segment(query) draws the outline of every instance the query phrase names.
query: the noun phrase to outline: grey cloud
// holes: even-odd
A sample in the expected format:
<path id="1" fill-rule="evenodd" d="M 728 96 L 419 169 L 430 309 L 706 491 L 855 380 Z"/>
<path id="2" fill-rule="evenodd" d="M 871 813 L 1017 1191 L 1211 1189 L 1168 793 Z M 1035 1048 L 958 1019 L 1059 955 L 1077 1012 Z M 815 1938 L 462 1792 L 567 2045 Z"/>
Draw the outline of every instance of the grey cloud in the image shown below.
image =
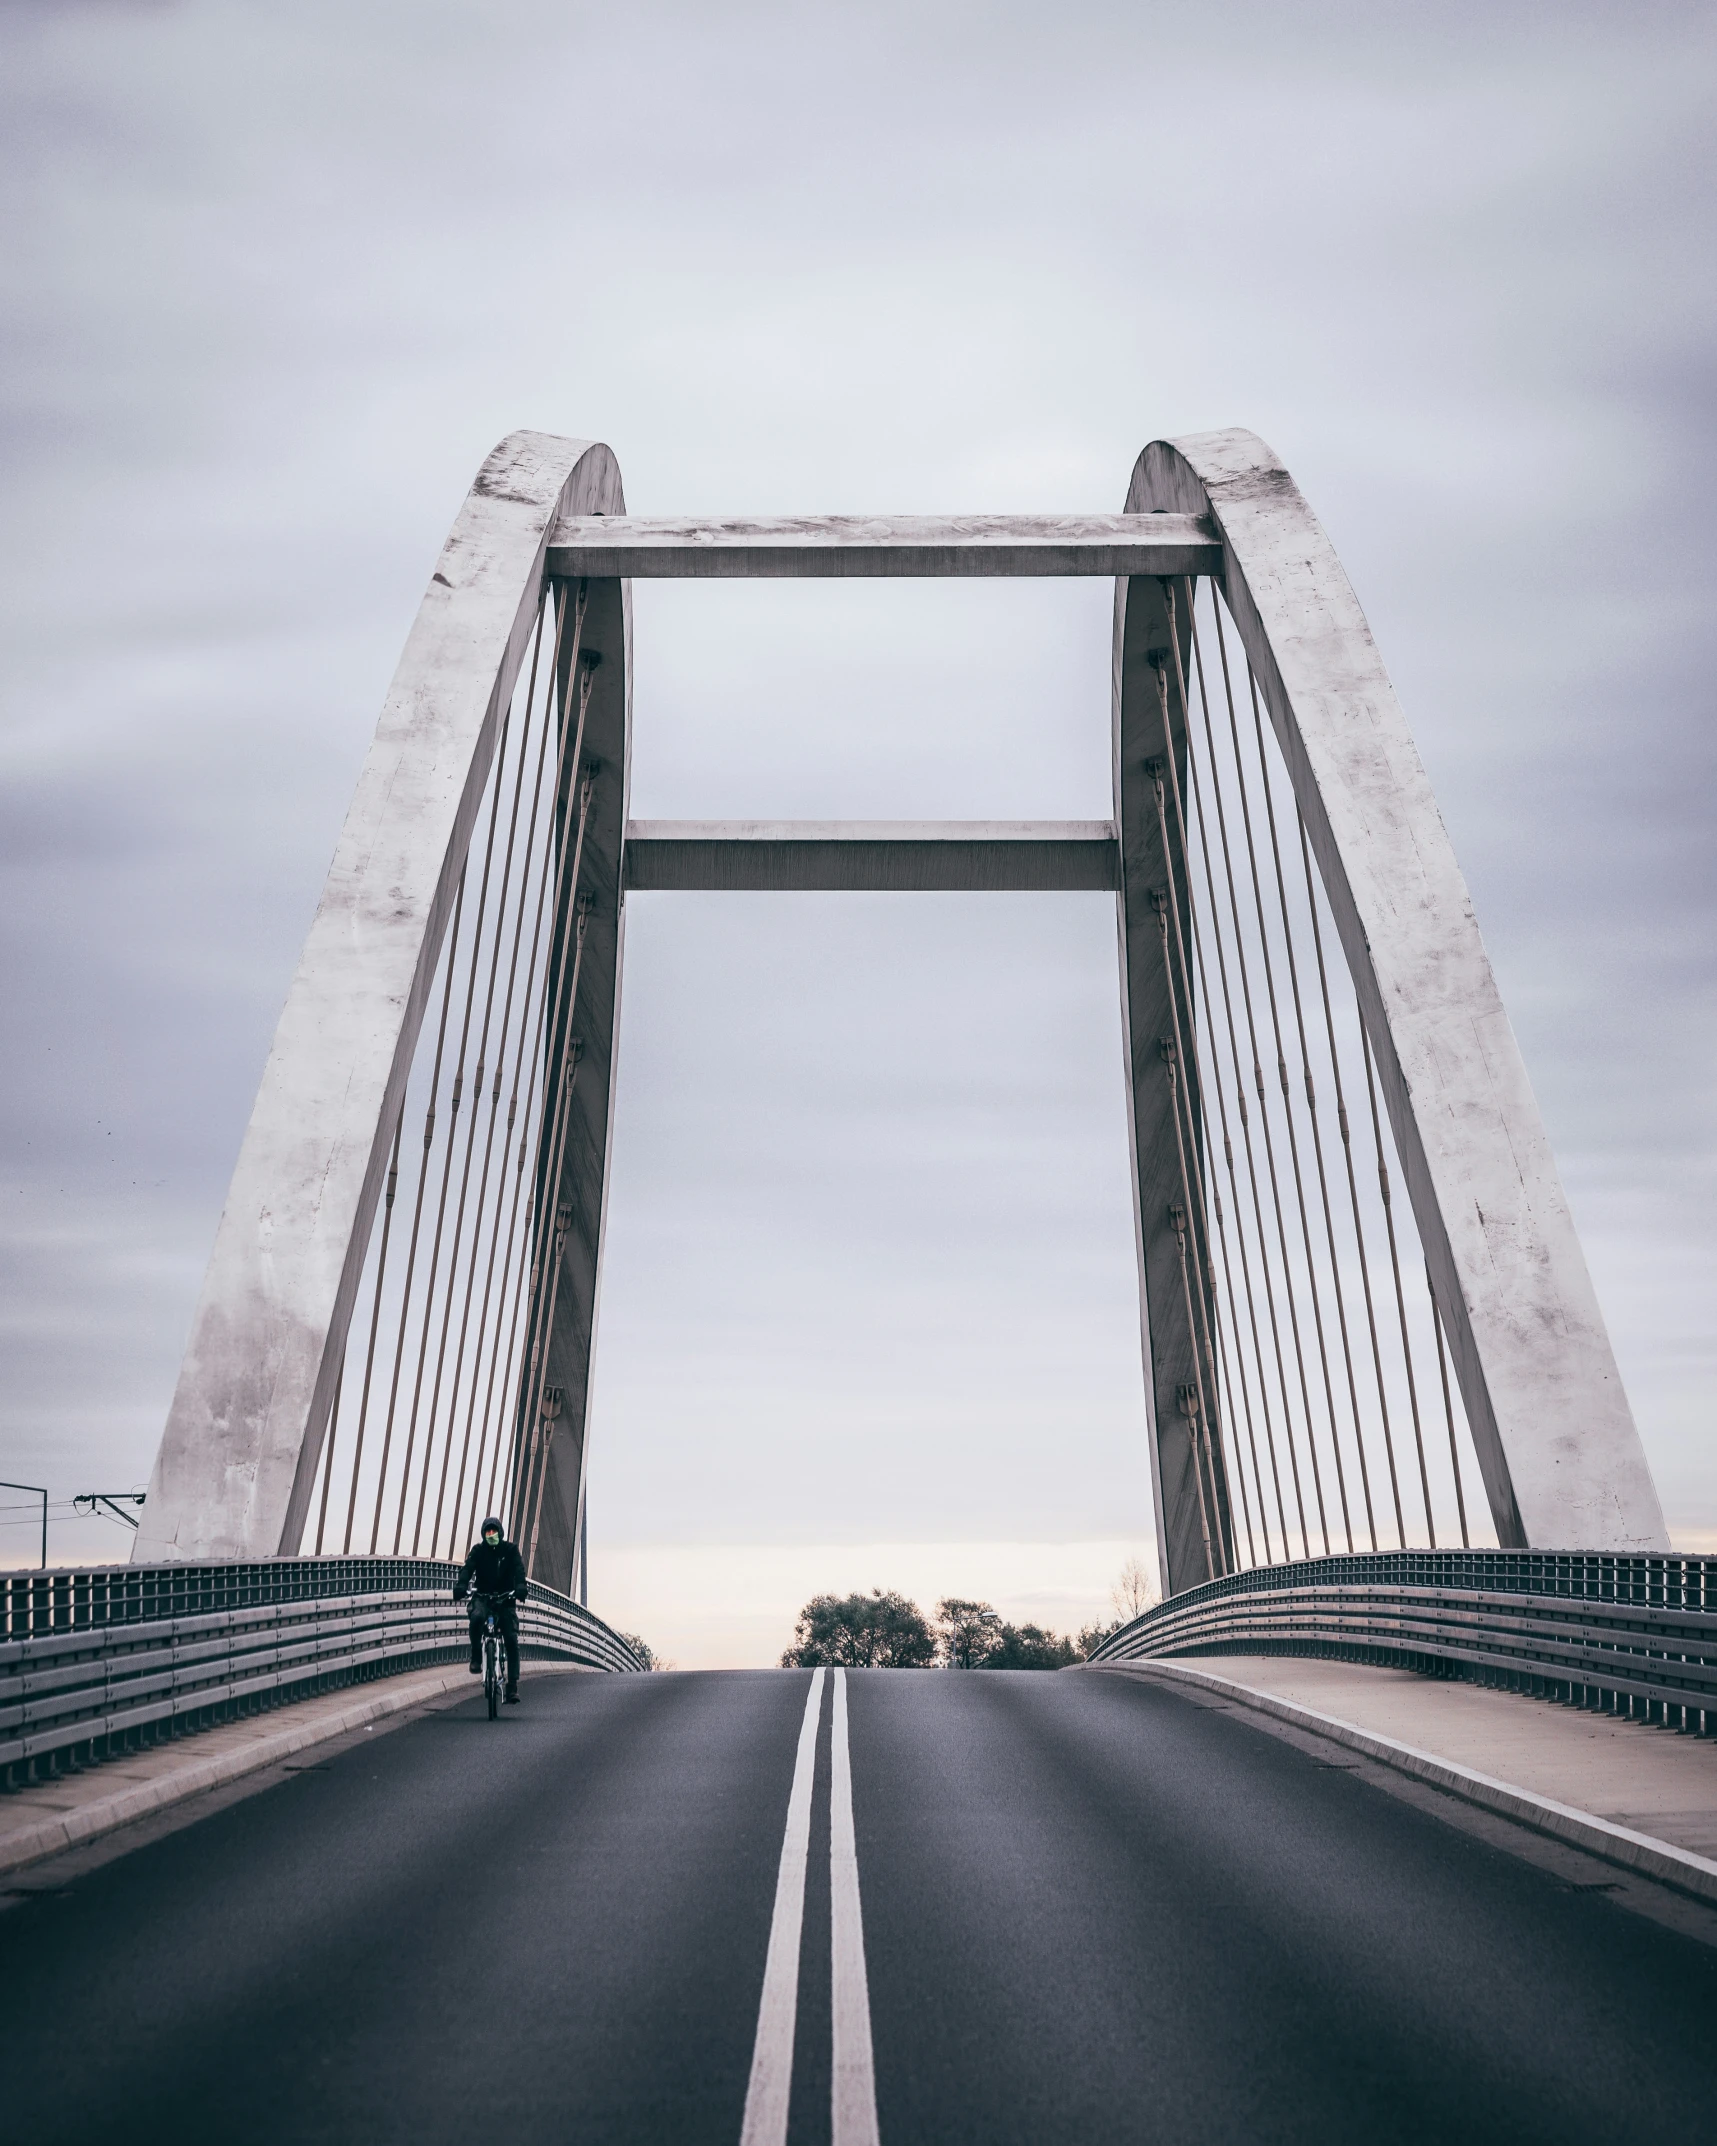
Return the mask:
<path id="1" fill-rule="evenodd" d="M 4 1203 L 9 1469 L 68 1490 L 144 1472 L 255 1078 L 377 706 L 431 559 L 478 457 L 518 423 L 609 438 L 639 510 L 1115 506 L 1149 436 L 1248 422 L 1293 466 L 1356 579 L 1427 757 L 1560 1150 L 1657 1467 L 1685 1524 L 1717 1526 L 1709 1453 L 1712 1116 L 1710 446 L 1711 21 L 1698 7 L 839 8 L 187 3 L 5 10 L 1 168 L 7 706 L 0 751 L 9 1028 Z M 816 1538 L 835 1507 L 860 1531 L 1112 1534 L 1146 1520 L 1110 942 L 1079 906 L 724 909 L 665 898 L 633 919 L 600 1398 L 596 1523 L 614 1537 Z M 1081 814 L 1106 809 L 1107 593 L 780 589 L 639 592 L 636 809 L 642 813 Z"/>

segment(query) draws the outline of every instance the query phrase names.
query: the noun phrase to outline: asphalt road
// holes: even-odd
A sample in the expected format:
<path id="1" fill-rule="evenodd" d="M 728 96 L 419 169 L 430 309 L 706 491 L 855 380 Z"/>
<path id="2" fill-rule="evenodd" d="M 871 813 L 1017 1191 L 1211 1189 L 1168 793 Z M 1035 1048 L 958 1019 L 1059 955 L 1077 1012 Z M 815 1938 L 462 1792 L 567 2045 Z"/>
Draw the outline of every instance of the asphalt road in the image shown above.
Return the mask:
<path id="1" fill-rule="evenodd" d="M 1717 1949 L 1619 1909 L 1183 1692 L 1101 1674 L 871 1673 L 848 1677 L 853 1812 L 878 2129 L 883 2146 L 1143 2142 L 1625 2141 L 1698 2135 L 1717 2088 Z M 593 2146 L 639 2141 L 740 2146 L 809 1678 L 804 1672 L 528 1679 L 525 1706 L 491 1725 L 474 1702 L 417 1718 L 0 1914 L 0 2129 L 19 2142 L 204 2141 Z M 825 2146 L 831 2135 L 831 1678 L 818 1695 L 787 2146 Z"/>

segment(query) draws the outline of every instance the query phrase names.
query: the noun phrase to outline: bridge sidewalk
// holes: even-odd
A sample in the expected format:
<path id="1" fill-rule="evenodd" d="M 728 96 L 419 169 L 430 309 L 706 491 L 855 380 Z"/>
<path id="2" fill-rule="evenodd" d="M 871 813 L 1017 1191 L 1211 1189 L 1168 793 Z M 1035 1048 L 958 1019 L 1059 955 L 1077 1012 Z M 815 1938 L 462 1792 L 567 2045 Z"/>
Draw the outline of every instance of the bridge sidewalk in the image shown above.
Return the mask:
<path id="1" fill-rule="evenodd" d="M 1356 1749 L 1394 1769 L 1707 1898 L 1717 1897 L 1717 1742 L 1463 1682 L 1431 1679 L 1406 1671 L 1338 1660 L 1225 1656 L 1115 1666 L 1118 1673 L 1192 1682 Z"/>
<path id="2" fill-rule="evenodd" d="M 292 1759 L 301 1752 L 357 1730 L 393 1725 L 411 1710 L 471 1696 L 479 1689 L 462 1666 L 437 1668 L 331 1692 L 272 1711 L 219 1725 L 185 1740 L 164 1744 L 0 1796 L 0 1874 L 16 1871 Z M 527 1676 L 581 1671 L 581 1664 L 531 1660 Z"/>

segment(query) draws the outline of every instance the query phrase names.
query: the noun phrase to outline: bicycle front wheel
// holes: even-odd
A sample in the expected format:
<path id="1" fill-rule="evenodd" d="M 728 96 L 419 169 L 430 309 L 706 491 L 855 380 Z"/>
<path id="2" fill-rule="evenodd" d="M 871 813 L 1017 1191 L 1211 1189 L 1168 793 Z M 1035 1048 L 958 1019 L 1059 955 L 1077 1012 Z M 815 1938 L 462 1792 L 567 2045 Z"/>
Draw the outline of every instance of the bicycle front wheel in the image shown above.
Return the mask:
<path id="1" fill-rule="evenodd" d="M 492 1721 L 498 1717 L 501 1695 L 501 1682 L 499 1668 L 499 1648 L 492 1639 L 485 1643 L 484 1656 L 484 1685 L 489 1717 Z"/>

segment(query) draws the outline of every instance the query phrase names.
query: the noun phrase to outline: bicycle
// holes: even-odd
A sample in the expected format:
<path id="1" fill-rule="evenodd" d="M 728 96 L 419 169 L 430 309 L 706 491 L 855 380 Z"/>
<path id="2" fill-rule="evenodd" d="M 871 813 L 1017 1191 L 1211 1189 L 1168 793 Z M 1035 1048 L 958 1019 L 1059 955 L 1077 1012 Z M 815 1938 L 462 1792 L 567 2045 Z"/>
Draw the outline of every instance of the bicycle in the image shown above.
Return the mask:
<path id="1" fill-rule="evenodd" d="M 472 1602 L 481 1606 L 483 1617 L 481 1645 L 483 1669 L 483 1686 L 490 1720 L 496 1719 L 499 1713 L 505 1682 L 503 1636 L 496 1612 L 498 1605 L 517 1599 L 510 1593 L 490 1595 L 474 1591 Z"/>

